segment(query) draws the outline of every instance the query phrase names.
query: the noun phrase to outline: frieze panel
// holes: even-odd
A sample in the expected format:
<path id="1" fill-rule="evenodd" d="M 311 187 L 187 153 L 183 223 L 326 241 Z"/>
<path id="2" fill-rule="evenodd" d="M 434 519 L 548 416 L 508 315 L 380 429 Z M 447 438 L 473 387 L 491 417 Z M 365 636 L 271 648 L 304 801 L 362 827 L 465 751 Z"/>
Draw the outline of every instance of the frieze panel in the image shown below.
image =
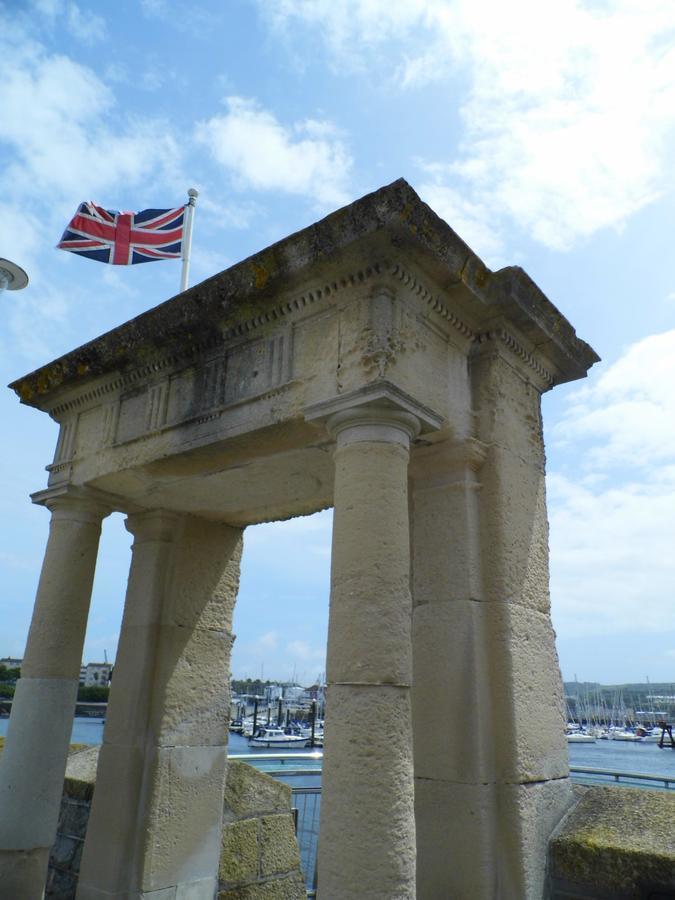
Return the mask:
<path id="1" fill-rule="evenodd" d="M 123 443 L 138 437 L 144 433 L 146 426 L 147 389 L 140 389 L 120 399 L 119 418 L 117 428 L 116 443 Z"/>
<path id="2" fill-rule="evenodd" d="M 262 395 L 288 382 L 292 371 L 291 332 L 289 328 L 270 337 L 244 342 L 230 348 L 224 353 L 207 360 L 200 367 L 189 367 L 175 374 L 169 379 L 124 396 L 114 407 L 118 411 L 108 414 L 111 418 L 111 428 L 116 431 L 115 443 L 123 443 L 161 429 L 195 419 L 233 404 Z"/>

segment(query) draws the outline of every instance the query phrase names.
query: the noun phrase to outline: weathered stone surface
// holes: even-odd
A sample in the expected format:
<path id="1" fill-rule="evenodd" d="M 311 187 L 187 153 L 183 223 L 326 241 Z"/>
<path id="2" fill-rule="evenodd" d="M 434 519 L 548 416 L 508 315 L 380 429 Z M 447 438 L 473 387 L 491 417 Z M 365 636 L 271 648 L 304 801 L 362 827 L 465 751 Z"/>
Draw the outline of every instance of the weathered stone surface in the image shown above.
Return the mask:
<path id="1" fill-rule="evenodd" d="M 409 898 L 411 889 L 409 873 L 414 870 L 415 855 L 413 810 L 412 753 L 410 733 L 403 725 L 410 720 L 409 691 L 392 686 L 363 686 L 330 685 L 328 689 L 326 729 L 330 735 L 332 753 L 324 755 L 319 874 L 319 883 L 332 885 L 328 896 L 345 897 L 359 896 L 359 890 L 374 897 Z M 367 875 L 370 885 L 366 890 L 362 881 Z M 333 812 L 330 817 L 323 815 L 327 807 Z M 376 736 L 373 735 L 372 722 L 377 722 Z"/>
<path id="2" fill-rule="evenodd" d="M 506 782 L 530 782 L 566 777 L 569 771 L 568 749 L 564 734 L 564 706 L 560 674 L 552 627 L 548 616 L 515 604 L 481 604 L 480 608 L 487 660 L 489 688 L 491 699 L 491 733 L 494 738 L 494 752 L 497 777 Z"/>
<path id="3" fill-rule="evenodd" d="M 284 878 L 275 879 L 264 882 L 219 891 L 217 900 L 306 900 L 306 888 L 302 876 L 296 873 Z"/>
<path id="4" fill-rule="evenodd" d="M 431 779 L 441 782 L 487 782 L 495 779 L 495 736 L 489 703 L 488 676 L 484 663 L 483 618 L 480 603 L 471 600 L 421 604 L 413 609 L 412 638 L 414 650 L 413 713 L 416 778 Z"/>
<path id="5" fill-rule="evenodd" d="M 168 885 L 197 880 L 217 868 L 222 832 L 222 811 L 226 766 L 225 747 L 194 747 L 159 748 L 153 769 L 148 794 L 147 824 L 143 852 L 141 884 L 144 890 L 155 890 Z"/>
<path id="6" fill-rule="evenodd" d="M 577 888 L 583 897 L 636 898 L 646 896 L 649 889 L 657 896 L 659 887 L 665 893 L 675 893 L 675 796 L 665 791 L 636 790 L 618 787 L 588 787 L 577 791 L 579 800 L 551 841 L 549 854 L 551 875 L 555 886 L 563 882 L 567 890 Z"/>
<path id="7" fill-rule="evenodd" d="M 290 786 L 274 779 L 265 773 L 253 770 L 256 774 L 252 776 L 252 767 L 240 761 L 229 761 L 228 765 L 224 804 L 224 821 L 232 821 L 236 818 L 243 818 L 269 812 L 288 812 L 291 807 L 291 798 L 292 794 Z"/>
<path id="8" fill-rule="evenodd" d="M 300 857 L 291 814 L 287 813 L 282 815 L 262 816 L 260 824 L 261 856 L 261 875 L 265 877 L 300 869 Z"/>
<path id="9" fill-rule="evenodd" d="M 417 818 L 417 900 L 439 900 L 443 898 L 497 898 L 507 900 L 506 896 L 498 892 L 498 867 L 495 863 L 495 837 L 498 826 L 497 815 L 497 794 L 495 785 L 476 783 L 465 784 L 421 778 L 417 778 L 415 784 L 415 802 Z M 523 900 L 514 896 L 511 900 Z"/>
<path id="10" fill-rule="evenodd" d="M 229 651 L 242 526 L 335 507 L 328 671 L 330 684 L 320 865 L 323 900 L 414 897 L 415 838 L 410 695 L 412 675 L 410 565 L 417 606 L 457 604 L 457 610 L 415 615 L 417 668 L 431 686 L 435 667 L 423 657 L 428 642 L 446 693 L 457 679 L 482 711 L 474 759 L 439 726 L 419 771 L 435 777 L 443 747 L 457 778 L 495 779 L 498 819 L 506 833 L 483 884 L 496 884 L 504 897 L 534 898 L 543 868 L 540 836 L 565 806 L 565 757 L 559 745 L 559 680 L 548 613 L 548 571 L 540 392 L 582 375 L 597 358 L 535 285 L 516 267 L 493 272 L 400 180 L 19 380 L 13 386 L 23 401 L 48 412 L 61 428 L 47 490 L 34 497 L 56 510 L 24 667 L 25 681 L 77 679 L 100 519 L 109 508 L 132 512 L 133 560 L 109 718 L 80 880 L 81 898 L 138 893 L 159 900 L 202 900 L 215 885 L 220 845 Z M 30 717 L 14 710 L 24 737 L 5 753 L 0 789 L 19 787 L 22 827 L 0 845 L 18 852 L 54 830 L 70 716 L 63 702 L 49 714 Z M 246 893 L 287 889 L 295 878 L 259 882 L 237 886 Z M 419 435 L 421 446 L 409 480 L 408 447 Z M 64 496 L 79 498 L 75 516 L 62 516 Z M 454 459 L 457 449 L 481 446 L 480 453 Z M 446 846 L 463 846 L 459 830 Z M 16 866 L 0 857 L 0 874 Z M 439 820 L 428 804 L 420 815 Z M 382 732 L 373 742 L 372 721 Z"/>
<path id="11" fill-rule="evenodd" d="M 233 822 L 226 827 L 223 832 L 222 851 L 220 859 L 219 874 L 220 881 L 225 883 L 238 882 L 244 882 L 257 879 L 259 872 L 259 824 L 257 818 L 251 818 L 240 821 Z"/>
<path id="12" fill-rule="evenodd" d="M 479 495 L 483 544 L 482 560 L 484 593 L 485 600 L 518 603 L 548 614 L 550 607 L 548 557 L 548 525 L 546 510 L 544 472 L 507 450 L 491 446 L 480 472 L 481 489 Z"/>
<path id="13" fill-rule="evenodd" d="M 70 753 L 67 762 L 65 775 L 66 779 L 64 788 L 67 795 L 71 797 L 81 797 L 89 800 L 95 781 L 100 750 L 100 746 L 91 746 L 84 749 Z"/>

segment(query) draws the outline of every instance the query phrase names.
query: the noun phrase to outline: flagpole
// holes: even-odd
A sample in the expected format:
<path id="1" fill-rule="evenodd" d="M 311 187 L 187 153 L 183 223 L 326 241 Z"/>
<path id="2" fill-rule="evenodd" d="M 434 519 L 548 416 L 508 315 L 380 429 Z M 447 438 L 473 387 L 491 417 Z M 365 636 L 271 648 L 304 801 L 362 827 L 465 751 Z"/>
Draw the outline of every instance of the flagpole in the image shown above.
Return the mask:
<path id="1" fill-rule="evenodd" d="M 182 257 L 183 263 L 182 268 L 180 289 L 181 293 L 187 289 L 188 283 L 193 226 L 195 206 L 198 195 L 198 190 L 191 188 L 187 191 L 189 199 L 186 208 L 186 219 L 184 229 L 183 250 Z"/>

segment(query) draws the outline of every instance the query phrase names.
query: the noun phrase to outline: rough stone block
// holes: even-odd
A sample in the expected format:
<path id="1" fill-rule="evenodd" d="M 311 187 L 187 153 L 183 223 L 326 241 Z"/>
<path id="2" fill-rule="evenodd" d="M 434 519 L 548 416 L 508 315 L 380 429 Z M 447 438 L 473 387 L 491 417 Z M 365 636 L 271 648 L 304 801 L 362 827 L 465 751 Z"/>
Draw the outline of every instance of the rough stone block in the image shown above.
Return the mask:
<path id="1" fill-rule="evenodd" d="M 658 889 L 675 894 L 675 796 L 665 791 L 636 790 L 627 788 L 594 786 L 576 790 L 579 801 L 566 818 L 550 843 L 549 855 L 551 876 L 555 884 L 561 882 L 587 896 L 606 896 L 628 898 L 647 896 L 649 888 L 659 897 Z"/>
<path id="2" fill-rule="evenodd" d="M 469 478 L 446 485 L 435 485 L 428 487 L 414 487 L 412 504 L 412 539 L 413 605 L 473 599 L 481 599 L 480 546 L 478 516 L 478 489 Z"/>
<path id="3" fill-rule="evenodd" d="M 137 834 L 127 823 L 137 821 L 145 799 L 143 793 L 144 751 L 139 747 L 119 747 L 106 742 L 101 746 L 99 754 L 101 765 L 97 775 L 96 788 L 89 819 L 80 877 L 81 892 L 93 886 L 111 892 L 122 892 L 128 890 L 130 877 L 128 861 L 133 858 L 137 847 Z"/>
<path id="4" fill-rule="evenodd" d="M 153 706 L 150 723 L 160 746 L 224 746 L 227 742 L 227 725 L 229 721 L 229 693 L 227 686 L 232 637 L 224 632 L 198 628 L 191 631 L 186 628 L 168 625 L 159 627 L 157 668 L 154 683 Z"/>
<path id="5" fill-rule="evenodd" d="M 3 779 L 0 788 L 0 846 L 7 850 L 43 847 L 47 851 L 53 841 L 59 815 L 64 774 L 68 753 L 68 741 L 71 729 L 78 683 L 70 679 L 56 678 L 33 678 L 21 677 L 17 684 L 7 740 L 2 756 Z M 26 772 L 30 773 L 28 780 L 24 777 Z"/>
<path id="6" fill-rule="evenodd" d="M 196 628 L 230 632 L 232 627 L 232 617 L 239 584 L 239 572 L 242 549 L 242 529 L 191 516 L 186 516 L 184 522 L 184 527 L 176 553 L 174 574 L 171 593 L 166 599 L 162 613 L 162 624 L 191 629 Z"/>
<path id="7" fill-rule="evenodd" d="M 124 620 L 120 642 L 120 651 L 110 695 L 105 731 L 105 742 L 118 745 L 144 747 L 147 740 L 147 726 L 154 695 L 153 679 L 156 663 L 156 654 L 160 625 L 156 622 L 146 625 L 132 625 Z"/>
<path id="8" fill-rule="evenodd" d="M 412 697 L 415 773 L 417 777 L 447 781 L 494 781 L 494 752 L 495 734 L 492 727 L 482 633 L 482 604 L 472 601 L 456 601 L 447 603 L 427 603 L 413 609 L 413 680 Z"/>
<path id="9" fill-rule="evenodd" d="M 227 824 L 223 830 L 222 847 L 219 869 L 219 880 L 224 883 L 237 883 L 257 878 L 259 874 L 259 857 L 258 820 L 253 818 Z"/>
<path id="10" fill-rule="evenodd" d="M 16 900 L 23 897 L 41 897 L 47 876 L 48 854 L 48 849 L 39 848 L 34 850 L 18 851 L 13 850 L 9 851 L 0 850 L 0 871 L 2 875 L 0 882 L 0 900 Z"/>
<path id="11" fill-rule="evenodd" d="M 197 880 L 198 881 L 176 886 L 176 900 L 213 900 L 216 891 L 218 887 L 217 879 L 211 878 Z"/>
<path id="12" fill-rule="evenodd" d="M 567 777 L 542 783 L 500 785 L 497 791 L 498 804 L 497 851 L 499 858 L 504 861 L 500 875 L 500 892 L 498 896 L 510 900 L 540 900 L 544 894 L 547 849 L 550 837 L 571 805 L 573 798 L 571 783 Z"/>
<path id="13" fill-rule="evenodd" d="M 300 859 L 298 845 L 295 833 L 292 815 L 288 813 L 283 815 L 263 816 L 260 823 L 261 853 L 261 875 L 265 877 L 277 874 L 289 872 L 300 868 Z"/>
<path id="14" fill-rule="evenodd" d="M 58 829 L 61 833 L 70 835 L 84 839 L 86 833 L 90 809 L 89 803 L 83 802 L 70 801 L 63 797 L 61 809 L 61 816 Z"/>
<path id="15" fill-rule="evenodd" d="M 328 689 L 327 712 L 327 730 L 331 736 L 324 759 L 319 852 L 319 883 L 330 886 L 333 893 L 340 884 L 340 897 L 367 896 L 372 887 L 372 896 L 406 897 L 414 884 L 415 850 L 409 691 L 405 688 L 331 685 Z M 396 847 L 396 856 L 392 858 L 391 847 Z"/>
<path id="16" fill-rule="evenodd" d="M 411 602 L 408 571 L 404 574 L 383 571 L 381 565 L 376 565 L 371 573 L 362 573 L 351 578 L 333 579 L 330 602 L 330 622 L 327 657 L 327 677 L 329 682 L 351 682 L 411 684 L 412 662 L 410 646 Z"/>
<path id="17" fill-rule="evenodd" d="M 45 900 L 73 900 L 76 894 L 77 884 L 77 874 L 71 871 L 52 868 L 50 867 L 45 888 Z"/>
<path id="18" fill-rule="evenodd" d="M 554 633 L 548 616 L 516 604 L 480 603 L 480 609 L 484 639 L 484 657 L 491 700 L 491 727 L 489 738 L 493 744 L 496 780 L 503 782 L 532 782 L 566 777 L 569 772 L 568 749 L 564 734 L 564 715 L 562 683 L 555 646 Z"/>
<path id="19" fill-rule="evenodd" d="M 292 792 L 290 786 L 276 780 L 266 774 L 243 762 L 229 760 L 228 765 L 224 804 L 224 821 L 230 821 L 240 818 L 274 812 L 287 812 L 291 807 Z"/>
<path id="20" fill-rule="evenodd" d="M 481 489 L 479 495 L 481 515 L 482 563 L 485 600 L 516 602 L 547 613 L 550 608 L 548 551 L 548 522 L 547 518 L 544 474 L 543 470 L 526 463 L 519 457 L 499 447 L 491 447 L 480 472 Z"/>
<path id="21" fill-rule="evenodd" d="M 504 355 L 495 355 L 489 358 L 471 360 L 474 386 L 474 408 L 478 413 L 478 435 L 481 441 L 494 444 L 509 450 L 523 459 L 536 465 L 543 466 L 544 452 L 541 415 L 541 393 L 533 384 L 528 383 Z"/>
<path id="22" fill-rule="evenodd" d="M 306 900 L 306 889 L 304 881 L 299 874 L 293 874 L 287 877 L 230 889 L 222 890 L 218 893 L 218 900 Z"/>
<path id="23" fill-rule="evenodd" d="M 155 890 L 168 885 L 192 881 L 211 876 L 217 870 L 221 846 L 223 797 L 226 768 L 225 749 L 216 747 L 179 747 L 159 749 L 151 775 L 148 806 L 146 817 L 146 842 L 144 847 L 142 884 L 143 890 Z"/>
<path id="24" fill-rule="evenodd" d="M 100 746 L 91 746 L 69 755 L 66 766 L 64 791 L 67 796 L 73 799 L 90 800 L 96 779 Z"/>
<path id="25" fill-rule="evenodd" d="M 57 834 L 55 841 L 51 849 L 50 860 L 57 866 L 73 868 L 79 871 L 79 858 L 81 851 L 82 841 L 62 834 Z"/>
<path id="26" fill-rule="evenodd" d="M 497 808 L 496 787 L 490 784 L 462 784 L 419 778 L 415 780 L 415 804 L 417 839 L 417 900 L 439 900 L 443 898 L 503 898 L 496 890 L 499 874 L 494 848 Z"/>

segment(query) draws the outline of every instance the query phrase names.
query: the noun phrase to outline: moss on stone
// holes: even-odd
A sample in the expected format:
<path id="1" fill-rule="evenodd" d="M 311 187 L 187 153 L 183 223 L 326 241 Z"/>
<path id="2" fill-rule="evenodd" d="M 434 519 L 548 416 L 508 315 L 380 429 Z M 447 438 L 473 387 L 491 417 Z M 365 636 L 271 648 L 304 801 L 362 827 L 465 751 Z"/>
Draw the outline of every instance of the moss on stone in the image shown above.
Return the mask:
<path id="1" fill-rule="evenodd" d="M 279 873 L 286 873 L 300 868 L 300 859 L 298 845 L 295 834 L 293 819 L 290 813 L 279 815 L 263 816 L 261 820 L 260 840 L 261 844 L 261 875 L 267 876 Z"/>
<path id="2" fill-rule="evenodd" d="M 269 812 L 288 812 L 291 807 L 291 787 L 280 782 L 242 762 L 229 761 L 224 803 L 224 819 L 228 821 Z"/>
<path id="3" fill-rule="evenodd" d="M 218 894 L 218 900 L 306 900 L 306 888 L 302 877 L 298 874 L 293 874 L 287 877 L 225 890 L 221 890 Z"/>
<path id="4" fill-rule="evenodd" d="M 237 883 L 257 878 L 258 872 L 259 847 L 258 842 L 258 822 L 255 818 L 227 824 L 223 830 L 222 845 L 219 870 L 219 879 L 221 883 Z"/>
<path id="5" fill-rule="evenodd" d="M 664 791 L 611 787 L 591 787 L 583 792 L 577 805 L 566 819 L 550 846 L 551 869 L 553 877 L 570 883 L 596 887 L 605 891 L 613 891 L 619 896 L 627 896 L 647 885 L 675 886 L 675 796 Z"/>

